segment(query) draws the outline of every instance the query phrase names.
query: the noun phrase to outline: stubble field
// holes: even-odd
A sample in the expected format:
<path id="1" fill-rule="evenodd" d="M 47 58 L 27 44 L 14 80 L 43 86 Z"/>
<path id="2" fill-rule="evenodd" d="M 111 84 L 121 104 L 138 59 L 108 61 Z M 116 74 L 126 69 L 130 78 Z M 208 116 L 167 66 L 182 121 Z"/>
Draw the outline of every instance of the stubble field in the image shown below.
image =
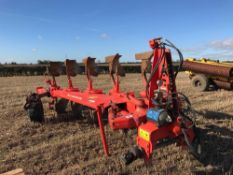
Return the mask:
<path id="1" fill-rule="evenodd" d="M 130 131 L 126 136 L 120 132 L 113 132 L 107 124 L 105 127 L 111 155 L 110 157 L 105 157 L 103 152 L 98 128 L 90 124 L 85 120 L 75 120 L 70 116 L 56 116 L 55 112 L 49 110 L 46 104 L 44 105 L 46 121 L 42 124 L 32 123 L 27 116 L 23 108 L 26 95 L 38 86 L 46 85 L 43 83 L 44 77 L 40 76 L 16 77 L 0 77 L 0 173 L 16 168 L 23 168 L 26 174 L 36 175 L 39 174 L 62 174 L 66 175 L 73 174 L 128 174 L 203 174 L 233 174 L 233 92 L 223 90 L 204 92 L 196 92 L 191 89 L 188 77 L 183 73 L 179 73 L 177 80 L 177 87 L 179 91 L 187 95 L 191 101 L 194 112 L 192 116 L 195 120 L 198 127 L 200 127 L 203 133 L 204 150 L 206 154 L 204 164 L 197 161 L 190 156 L 187 151 L 172 145 L 156 150 L 150 163 L 145 164 L 143 160 L 137 160 L 132 165 L 125 167 L 121 165 L 119 159 L 120 155 L 126 151 L 135 144 L 136 136 L 136 131 Z M 140 74 L 127 74 L 127 76 L 121 80 L 121 87 L 122 91 L 128 91 L 133 90 L 138 94 L 143 88 Z M 108 75 L 101 75 L 95 79 L 94 87 L 103 88 L 106 93 L 111 87 L 110 79 Z M 74 78 L 74 85 L 81 89 L 85 89 L 87 82 L 85 76 L 80 75 Z M 58 77 L 58 82 L 60 86 L 67 86 L 66 76 Z M 43 102 L 49 102 L 46 98 Z"/>

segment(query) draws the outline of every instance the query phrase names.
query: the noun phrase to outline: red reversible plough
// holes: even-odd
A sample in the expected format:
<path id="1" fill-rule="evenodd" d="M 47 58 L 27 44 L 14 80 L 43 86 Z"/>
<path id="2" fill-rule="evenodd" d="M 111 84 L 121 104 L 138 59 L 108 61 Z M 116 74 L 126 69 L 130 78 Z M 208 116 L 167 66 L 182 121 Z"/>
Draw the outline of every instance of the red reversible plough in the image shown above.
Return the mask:
<path id="1" fill-rule="evenodd" d="M 153 150 L 159 147 L 175 142 L 182 146 L 187 146 L 195 157 L 200 157 L 201 153 L 201 146 L 199 141 L 198 132 L 192 120 L 187 116 L 185 112 L 189 107 L 190 104 L 187 98 L 182 94 L 177 92 L 175 80 L 179 70 L 173 71 L 172 59 L 169 47 L 175 49 L 178 53 L 180 57 L 180 67 L 182 66 L 183 58 L 181 52 L 169 41 L 163 42 L 161 38 L 150 40 L 150 45 L 153 51 L 144 53 L 135 54 L 136 59 L 141 60 L 141 69 L 142 79 L 145 87 L 144 91 L 140 92 L 140 97 L 135 97 L 134 92 L 122 92 L 120 89 L 120 77 L 125 76 L 125 72 L 119 62 L 120 55 L 118 54 L 106 57 L 106 61 L 109 65 L 109 71 L 110 77 L 113 83 L 113 87 L 106 95 L 102 90 L 93 88 L 92 81 L 92 76 L 97 76 L 95 58 L 88 57 L 82 60 L 85 66 L 85 71 L 88 81 L 86 90 L 82 91 L 78 88 L 73 86 L 71 77 L 72 78 L 81 72 L 75 60 L 65 60 L 65 67 L 68 83 L 68 87 L 64 88 L 58 86 L 55 77 L 60 75 L 64 68 L 63 64 L 59 62 L 50 62 L 48 69 L 48 73 L 53 78 L 46 81 L 49 85 L 48 89 L 41 87 L 36 87 L 36 92 L 29 95 L 26 100 L 25 109 L 28 113 L 31 120 L 37 122 L 43 122 L 44 118 L 43 106 L 40 98 L 47 96 L 52 99 L 49 104 L 50 108 L 56 109 L 57 114 L 64 113 L 68 103 L 70 103 L 74 117 L 87 117 L 87 115 L 83 115 L 83 110 L 88 111 L 92 120 L 98 123 L 101 138 L 105 154 L 109 156 L 108 146 L 105 135 L 103 123 L 103 119 L 107 119 L 110 126 L 113 130 L 138 129 L 137 141 L 137 145 L 121 157 L 126 166 L 138 158 L 143 158 L 148 161 L 151 158 Z M 146 76 L 149 70 L 150 75 Z"/>

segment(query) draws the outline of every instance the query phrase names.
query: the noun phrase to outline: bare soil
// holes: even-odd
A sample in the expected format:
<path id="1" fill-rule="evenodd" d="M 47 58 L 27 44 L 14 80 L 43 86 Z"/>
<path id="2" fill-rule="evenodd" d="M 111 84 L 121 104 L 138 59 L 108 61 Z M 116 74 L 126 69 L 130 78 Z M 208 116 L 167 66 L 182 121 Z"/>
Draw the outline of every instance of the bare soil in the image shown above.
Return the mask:
<path id="1" fill-rule="evenodd" d="M 136 136 L 136 131 L 132 130 L 125 135 L 118 131 L 114 132 L 106 125 L 105 127 L 111 155 L 110 157 L 104 156 L 98 128 L 84 120 L 76 120 L 70 116 L 57 116 L 54 112 L 49 110 L 46 103 L 44 104 L 46 120 L 44 124 L 31 123 L 23 108 L 26 95 L 38 86 L 47 86 L 43 83 L 44 77 L 40 76 L 16 77 L 0 78 L 0 173 L 17 168 L 23 168 L 26 174 L 30 174 L 34 175 L 41 174 L 62 174 L 66 175 L 83 174 L 99 174 L 103 175 L 108 174 L 137 174 L 141 175 L 146 174 L 227 174 L 233 174 L 233 92 L 223 90 L 203 92 L 197 92 L 192 89 L 187 75 L 181 72 L 177 79 L 177 89 L 187 95 L 192 103 L 194 111 L 192 117 L 195 119 L 197 126 L 201 128 L 203 134 L 204 150 L 206 154 L 204 162 L 199 162 L 189 155 L 187 150 L 183 150 L 175 145 L 171 145 L 154 151 L 153 159 L 149 163 L 145 164 L 143 160 L 138 160 L 127 167 L 122 166 L 119 160 L 120 156 L 135 144 Z M 140 74 L 129 74 L 121 80 L 121 87 L 122 91 L 134 91 L 138 94 L 143 88 Z M 107 92 L 111 87 L 110 79 L 108 75 L 100 75 L 95 81 L 95 87 L 102 88 Z M 84 76 L 80 75 L 74 78 L 75 86 L 85 90 L 87 82 Z M 67 86 L 66 76 L 58 77 L 58 82 L 60 86 Z M 48 98 L 43 101 L 48 103 Z"/>

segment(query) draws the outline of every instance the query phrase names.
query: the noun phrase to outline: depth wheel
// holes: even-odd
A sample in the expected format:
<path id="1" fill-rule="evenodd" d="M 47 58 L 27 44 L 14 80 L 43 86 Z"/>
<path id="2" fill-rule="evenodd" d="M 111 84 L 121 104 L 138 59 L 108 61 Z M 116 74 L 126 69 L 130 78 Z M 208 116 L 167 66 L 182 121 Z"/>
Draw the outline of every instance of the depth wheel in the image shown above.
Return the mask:
<path id="1" fill-rule="evenodd" d="M 90 123 L 95 124 L 93 125 L 98 126 L 98 119 L 97 112 L 95 110 L 91 109 L 89 109 L 89 115 L 88 119 Z"/>
<path id="2" fill-rule="evenodd" d="M 79 104 L 72 102 L 71 103 L 72 114 L 74 118 L 81 119 L 83 117 L 82 114 L 83 106 Z"/>
<path id="3" fill-rule="evenodd" d="M 195 127 L 193 128 L 195 135 L 195 137 L 191 144 L 190 152 L 194 158 L 201 162 L 203 162 L 203 161 L 205 157 L 205 155 L 203 149 L 203 144 L 204 146 L 203 141 L 203 135 L 200 129 Z"/>
<path id="4" fill-rule="evenodd" d="M 192 78 L 191 83 L 192 88 L 193 88 L 198 91 L 201 92 L 202 92 L 206 90 L 207 90 L 208 86 L 209 86 L 209 82 L 208 78 L 204 75 L 198 74 L 200 75 L 196 75 Z"/>
<path id="5" fill-rule="evenodd" d="M 66 109 L 69 101 L 65 99 L 58 99 L 55 104 L 55 112 L 56 110 L 57 114 L 61 114 L 66 113 Z"/>
<path id="6" fill-rule="evenodd" d="M 24 109 L 26 110 L 29 117 L 32 122 L 37 122 L 41 123 L 44 122 L 44 111 L 42 102 L 38 94 L 34 93 L 32 93 L 32 94 L 28 96 L 26 100 L 26 104 L 24 105 Z"/>
<path id="7" fill-rule="evenodd" d="M 99 126 L 98 120 L 97 111 L 89 108 L 88 110 L 89 114 L 88 117 L 88 121 L 96 126 Z M 102 123 L 104 124 L 108 123 L 108 113 L 107 111 L 109 110 L 105 110 L 104 112 L 103 110 L 102 116 L 101 120 L 102 118 Z"/>

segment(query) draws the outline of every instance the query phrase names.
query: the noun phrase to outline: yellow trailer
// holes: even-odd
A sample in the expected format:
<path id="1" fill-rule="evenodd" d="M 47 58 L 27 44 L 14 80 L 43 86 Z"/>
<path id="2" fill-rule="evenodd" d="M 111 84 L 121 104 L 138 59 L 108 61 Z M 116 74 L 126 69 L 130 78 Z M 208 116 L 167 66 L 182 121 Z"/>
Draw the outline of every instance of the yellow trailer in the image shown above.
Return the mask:
<path id="1" fill-rule="evenodd" d="M 210 89 L 223 89 L 232 90 L 233 88 L 233 63 L 227 63 L 214 60 L 212 60 L 204 58 L 198 59 L 199 60 L 192 58 L 188 58 L 184 61 L 183 66 L 183 68 L 187 74 L 188 74 L 191 81 L 191 85 L 195 90 L 200 91 L 204 91 Z"/>

